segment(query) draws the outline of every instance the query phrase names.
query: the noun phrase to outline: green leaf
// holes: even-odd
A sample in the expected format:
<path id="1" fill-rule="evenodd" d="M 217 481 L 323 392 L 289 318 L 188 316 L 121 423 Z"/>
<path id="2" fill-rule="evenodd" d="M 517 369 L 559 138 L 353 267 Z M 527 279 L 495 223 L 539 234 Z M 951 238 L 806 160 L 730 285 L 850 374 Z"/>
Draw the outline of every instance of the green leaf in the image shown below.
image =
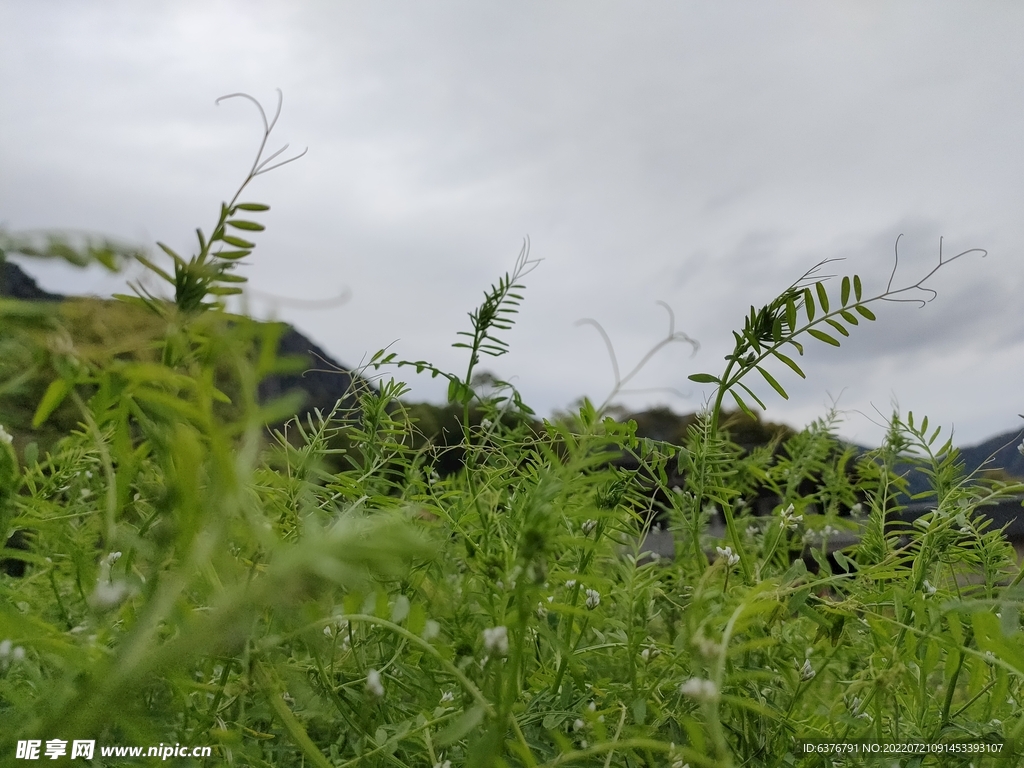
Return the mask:
<path id="1" fill-rule="evenodd" d="M 836 550 L 832 554 L 839 566 L 844 569 L 847 573 L 851 573 L 854 568 L 854 562 L 849 558 L 840 550 Z"/>
<path id="2" fill-rule="evenodd" d="M 235 260 L 243 258 L 251 254 L 252 250 L 236 250 L 232 251 L 222 251 L 215 254 L 219 258 L 227 260 Z"/>
<path id="3" fill-rule="evenodd" d="M 149 269 L 157 274 L 169 283 L 174 284 L 174 279 L 164 270 L 156 265 L 147 258 L 143 256 L 139 255 L 137 260 Z"/>
<path id="4" fill-rule="evenodd" d="M 868 308 L 859 304 L 855 306 L 855 310 L 863 317 L 871 321 L 875 321 L 876 317 Z"/>
<path id="5" fill-rule="evenodd" d="M 32 420 L 33 429 L 40 427 L 71 391 L 71 382 L 61 378 L 50 383 L 43 396 L 36 410 Z"/>
<path id="6" fill-rule="evenodd" d="M 434 743 L 442 747 L 455 743 L 463 738 L 484 720 L 485 711 L 482 705 L 478 704 L 467 710 L 454 721 L 435 736 Z"/>
<path id="7" fill-rule="evenodd" d="M 829 303 L 827 293 L 823 283 L 819 281 L 815 285 L 818 298 L 823 313 L 827 314 L 829 310 Z"/>
<path id="8" fill-rule="evenodd" d="M 859 324 L 857 317 L 849 311 L 844 309 L 840 313 L 844 320 L 848 323 L 855 326 Z"/>
<path id="9" fill-rule="evenodd" d="M 782 317 L 776 317 L 772 325 L 772 338 L 775 343 L 781 343 L 783 334 L 782 325 Z"/>
<path id="10" fill-rule="evenodd" d="M 739 408 L 748 416 L 756 421 L 757 417 L 752 411 L 734 390 L 728 390 L 736 402 Z"/>
<path id="11" fill-rule="evenodd" d="M 830 345 L 839 347 L 841 343 L 831 336 L 821 331 L 814 329 L 809 329 L 808 333 L 815 338 Z"/>
<path id="12" fill-rule="evenodd" d="M 231 219 L 226 222 L 226 224 L 240 230 L 253 231 L 262 231 L 266 228 L 259 223 L 237 219 Z"/>
<path id="13" fill-rule="evenodd" d="M 251 249 L 255 248 L 255 244 L 244 239 L 229 235 L 222 235 L 219 239 L 228 244 L 240 249 Z"/>
<path id="14" fill-rule="evenodd" d="M 832 318 L 827 318 L 826 322 L 835 329 L 842 335 L 849 338 L 849 333 L 846 328 L 842 326 L 839 322 Z"/>
<path id="15" fill-rule="evenodd" d="M 448 402 L 453 403 L 466 404 L 472 400 L 473 394 L 472 389 L 456 378 L 452 378 L 449 383 L 448 392 Z"/>
<path id="16" fill-rule="evenodd" d="M 773 350 L 774 356 L 784 363 L 798 375 L 802 378 L 806 378 L 805 374 L 795 362 L 790 358 L 777 350 Z"/>
<path id="17" fill-rule="evenodd" d="M 971 617 L 978 648 L 982 651 L 989 651 L 999 660 L 1009 665 L 1019 671 L 1024 673 L 1024 650 L 1019 642 L 1008 640 L 1004 634 L 999 618 L 992 613 L 985 611 L 974 613 Z"/>
<path id="18" fill-rule="evenodd" d="M 756 367 L 758 371 L 774 390 L 784 399 L 788 400 L 789 398 L 787 393 L 770 373 L 759 365 L 754 367 Z"/>
<path id="19" fill-rule="evenodd" d="M 795 330 L 797 319 L 797 310 L 795 301 L 792 296 L 787 298 L 786 305 L 786 318 L 787 324 L 791 332 Z"/>
<path id="20" fill-rule="evenodd" d="M 804 288 L 804 297 L 805 309 L 809 323 L 813 321 L 815 314 L 815 305 L 813 296 L 809 288 Z"/>
<path id="21" fill-rule="evenodd" d="M 720 379 L 710 374 L 704 373 L 697 373 L 689 376 L 688 379 L 697 383 L 709 383 L 720 384 Z"/>
<path id="22" fill-rule="evenodd" d="M 954 641 L 959 645 L 963 645 L 964 641 L 964 635 L 961 621 L 958 614 L 951 612 L 946 614 L 946 618 L 949 632 Z"/>
<path id="23" fill-rule="evenodd" d="M 158 241 L 157 246 L 173 259 L 176 263 L 180 264 L 184 264 L 186 261 L 170 248 L 164 244 Z"/>
<path id="24" fill-rule="evenodd" d="M 767 410 L 767 407 L 764 403 L 748 386 L 741 382 L 737 382 L 737 385 L 743 389 L 761 408 L 763 410 Z"/>
<path id="25" fill-rule="evenodd" d="M 842 280 L 841 289 L 841 303 L 844 308 L 849 300 L 851 289 L 851 282 L 849 276 L 844 276 Z"/>
<path id="26" fill-rule="evenodd" d="M 232 212 L 236 210 L 255 211 L 257 212 L 270 210 L 270 206 L 258 203 L 239 203 L 234 206 Z"/>
<path id="27" fill-rule="evenodd" d="M 862 294 L 862 289 L 861 280 L 858 275 L 854 275 L 853 279 L 854 293 L 855 300 L 858 302 L 861 300 Z"/>
<path id="28" fill-rule="evenodd" d="M 644 725 L 647 712 L 647 704 L 645 698 L 638 698 L 632 703 L 631 707 L 634 721 L 637 725 Z"/>

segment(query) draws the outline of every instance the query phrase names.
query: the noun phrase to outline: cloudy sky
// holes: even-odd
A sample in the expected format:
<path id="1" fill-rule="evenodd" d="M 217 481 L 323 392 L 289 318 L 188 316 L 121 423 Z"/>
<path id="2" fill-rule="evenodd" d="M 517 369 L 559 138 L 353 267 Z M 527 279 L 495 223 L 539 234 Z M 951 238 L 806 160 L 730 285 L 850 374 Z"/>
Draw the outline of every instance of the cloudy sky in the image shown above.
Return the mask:
<path id="1" fill-rule="evenodd" d="M 209 229 L 251 164 L 262 130 L 255 107 L 238 99 L 214 106 L 217 96 L 245 90 L 272 109 L 280 87 L 285 107 L 270 144 L 310 150 L 300 161 L 255 180 L 245 197 L 272 205 L 249 268 L 252 313 L 290 320 L 344 364 L 355 365 L 387 344 L 401 356 L 461 372 L 465 355 L 450 346 L 488 285 L 512 266 L 526 236 L 537 259 L 508 355 L 485 366 L 513 382 L 541 415 L 567 407 L 581 395 L 602 401 L 615 382 L 602 339 L 580 319 L 596 319 L 608 331 L 624 374 L 668 331 L 663 301 L 675 311 L 676 328 L 701 342 L 697 355 L 682 345 L 666 348 L 630 383 L 646 391 L 619 398 L 629 408 L 663 403 L 680 412 L 698 409 L 711 390 L 686 381 L 691 372 L 721 372 L 732 334 L 751 305 L 766 303 L 821 258 L 844 258 L 832 271 L 861 274 L 867 293 L 884 291 L 901 232 L 896 287 L 916 282 L 944 256 L 984 247 L 939 271 L 929 283 L 939 296 L 925 308 L 886 304 L 838 350 L 813 342 L 806 346 L 806 382 L 779 370 L 792 395 L 787 403 L 756 381 L 772 420 L 801 425 L 823 414 L 834 398 L 845 413 L 841 434 L 871 445 L 893 403 L 953 429 L 963 445 L 1021 426 L 1024 372 L 1024 47 L 1024 5 L 1017 3 L 768 2 L 764 3 L 453 2 L 20 2 L 0 0 L 0 226 L 12 231 L 58 228 L 104 233 L 151 247 L 158 240 L 191 253 L 195 227 Z M 33 262 L 25 267 L 51 290 L 105 295 L 123 289 L 124 278 Z M 442 386 L 412 378 L 414 398 L 441 400 Z M 325 300 L 348 291 L 348 302 L 326 308 L 296 306 L 287 299 Z"/>

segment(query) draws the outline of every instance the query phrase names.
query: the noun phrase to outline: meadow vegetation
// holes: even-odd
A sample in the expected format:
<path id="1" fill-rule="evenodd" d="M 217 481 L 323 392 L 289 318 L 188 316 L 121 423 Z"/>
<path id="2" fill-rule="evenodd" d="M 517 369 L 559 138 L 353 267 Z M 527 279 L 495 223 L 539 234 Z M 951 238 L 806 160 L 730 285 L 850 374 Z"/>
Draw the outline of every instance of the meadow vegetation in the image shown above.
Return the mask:
<path id="1" fill-rule="evenodd" d="M 380 351 L 363 373 L 383 375 L 332 410 L 294 420 L 295 401 L 259 402 L 260 378 L 295 365 L 272 354 L 277 327 L 226 312 L 224 301 L 244 280 L 233 268 L 250 254 L 263 205 L 239 202 L 249 180 L 271 167 L 263 141 L 254 168 L 190 259 L 167 250 L 170 267 L 130 252 L 170 284 L 169 300 L 138 289 L 107 307 L 137 333 L 105 335 L 106 322 L 84 304 L 42 305 L 0 300 L 0 423 L 0 541 L 8 541 L 0 585 L 0 758 L 10 762 L 18 739 L 91 739 L 110 744 L 214 744 L 210 766 L 667 766 L 1012 765 L 1021 759 L 1024 647 L 1020 616 L 1024 587 L 1013 549 L 982 515 L 986 503 L 1024 491 L 1019 485 L 964 476 L 955 450 L 928 419 L 894 414 L 883 446 L 860 457 L 836 441 L 834 414 L 761 450 L 740 448 L 722 415 L 728 401 L 752 416 L 766 406 L 748 380 L 756 375 L 781 397 L 807 343 L 836 344 L 874 317 L 872 306 L 926 291 L 925 279 L 869 297 L 856 275 L 827 280 L 814 268 L 744 320 L 723 373 L 690 376 L 715 387 L 715 397 L 677 442 L 639 438 L 635 422 L 616 420 L 588 401 L 557 419 L 538 420 L 510 383 L 478 378 L 483 359 L 502 355 L 533 263 L 526 247 L 510 272 L 489 288 L 457 343 L 468 359 L 459 374 Z M 459 463 L 439 473 L 439 453 L 402 401 L 408 390 L 395 376 L 411 367 L 447 379 Z M 1000 745 L 1001 752 L 865 755 L 804 751 L 812 741 Z M 911 526 L 892 524 L 905 480 L 894 470 L 909 461 L 930 475 L 934 509 Z M 645 555 L 639 543 L 656 522 L 673 533 L 675 558 Z M 749 502 L 766 487 L 780 499 L 770 515 L 754 515 Z M 842 531 L 857 531 L 857 543 L 836 551 L 828 542 Z M 723 537 L 713 538 L 707 522 L 716 513 L 726 521 Z"/>

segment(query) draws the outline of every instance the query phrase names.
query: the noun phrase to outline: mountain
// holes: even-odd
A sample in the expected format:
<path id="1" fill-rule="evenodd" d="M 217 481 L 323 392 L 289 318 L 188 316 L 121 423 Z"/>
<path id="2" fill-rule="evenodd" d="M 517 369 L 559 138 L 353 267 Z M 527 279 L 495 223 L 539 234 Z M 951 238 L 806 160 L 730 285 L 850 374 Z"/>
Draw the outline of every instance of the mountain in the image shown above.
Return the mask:
<path id="1" fill-rule="evenodd" d="M 975 446 L 960 449 L 961 456 L 969 472 L 975 469 L 1000 470 L 1015 478 L 1024 478 L 1024 455 L 1020 452 L 1019 447 L 1024 437 L 1024 429 L 1019 429 L 989 439 Z"/>
<path id="2" fill-rule="evenodd" d="M 353 404 L 354 388 L 372 385 L 331 358 L 329 354 L 292 326 L 287 325 L 278 343 L 278 355 L 306 357 L 306 367 L 302 373 L 270 376 L 259 385 L 260 398 L 264 401 L 292 392 L 301 392 L 305 401 L 298 415 L 302 416 L 315 408 L 327 412 L 341 399 Z M 994 437 L 977 445 L 960 449 L 966 472 L 979 470 L 1001 470 L 1004 476 L 1024 478 L 1024 456 L 1017 449 L 1024 435 L 1023 429 Z M 638 422 L 638 435 L 679 444 L 684 441 L 687 429 L 694 419 L 694 414 L 678 415 L 666 408 L 655 408 L 640 413 L 616 414 L 621 418 L 632 418 Z M 59 301 L 70 298 L 45 291 L 16 264 L 0 260 L 0 296 L 26 300 Z M 748 450 L 776 438 L 787 438 L 794 432 L 787 427 L 766 422 L 756 422 L 735 416 L 727 425 L 734 440 Z M 447 413 L 444 406 L 421 405 L 421 425 L 429 433 L 433 425 L 438 431 L 447 414 L 455 425 L 458 415 Z M 928 478 L 918 471 L 911 471 L 908 477 L 912 494 L 928 488 Z M 859 453 L 869 450 L 855 445 Z"/>

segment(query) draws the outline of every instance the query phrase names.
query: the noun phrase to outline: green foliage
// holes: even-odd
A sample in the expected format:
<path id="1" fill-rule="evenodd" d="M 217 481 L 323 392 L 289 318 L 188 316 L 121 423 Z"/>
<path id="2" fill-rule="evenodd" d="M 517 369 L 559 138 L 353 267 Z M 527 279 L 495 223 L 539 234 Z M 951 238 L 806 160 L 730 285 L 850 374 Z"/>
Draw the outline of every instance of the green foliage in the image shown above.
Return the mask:
<path id="1" fill-rule="evenodd" d="M 819 283 L 798 282 L 747 320 L 723 376 L 700 378 L 720 384 L 714 409 L 682 425 L 673 440 L 640 439 L 635 422 L 619 423 L 586 400 L 565 418 L 535 424 L 516 390 L 476 371 L 482 355 L 500 355 L 530 264 L 524 253 L 471 316 L 464 377 L 380 352 L 371 365 L 413 365 L 454 383 L 447 410 L 406 409 L 404 384 L 391 380 L 360 393 L 359 401 L 267 431 L 288 404 L 257 404 L 256 383 L 283 364 L 270 354 L 275 330 L 225 313 L 214 273 L 189 271 L 223 259 L 201 238 L 200 257 L 175 263 L 175 301 L 121 301 L 118 310 L 151 323 L 119 353 L 99 354 L 110 341 L 98 328 L 94 348 L 70 338 L 58 312 L 0 303 L 0 341 L 25 367 L 3 367 L 2 393 L 22 398 L 19 427 L 59 425 L 63 435 L 45 450 L 0 438 L 0 540 L 12 542 L 2 555 L 27 565 L 23 578 L 0 574 L 0 752 L 12 756 L 18 739 L 95 738 L 99 744 L 214 744 L 208 765 L 271 766 L 619 766 L 860 765 L 861 759 L 805 753 L 799 740 L 1004 743 L 1003 757 L 1020 761 L 1022 736 L 1021 574 L 1011 547 L 981 512 L 1023 487 L 963 477 L 955 451 L 926 420 L 895 416 L 883 447 L 859 459 L 836 441 L 834 416 L 797 433 L 774 430 L 772 444 L 750 451 L 737 443 L 753 426 L 725 421 L 720 398 L 753 369 L 782 389 L 760 364 L 811 331 L 830 336 L 870 315 L 857 278 L 843 279 L 837 300 Z M 931 478 L 934 510 L 902 529 L 888 520 L 903 484 L 895 468 L 910 461 Z M 656 499 L 663 499 L 676 556 L 656 559 L 640 547 L 651 531 Z M 448 426 L 447 449 L 459 449 L 461 470 L 438 474 L 429 418 Z M 763 488 L 780 499 L 770 515 L 755 515 L 748 503 Z M 931 757 L 907 765 L 967 765 L 967 760 Z M 723 540 L 710 524 L 717 509 L 729 523 Z M 221 209 L 221 228 L 241 209 L 232 202 Z M 47 389 L 26 409 L 27 392 Z M 626 453 L 638 469 L 615 463 Z M 858 534 L 837 548 L 840 532 Z"/>

